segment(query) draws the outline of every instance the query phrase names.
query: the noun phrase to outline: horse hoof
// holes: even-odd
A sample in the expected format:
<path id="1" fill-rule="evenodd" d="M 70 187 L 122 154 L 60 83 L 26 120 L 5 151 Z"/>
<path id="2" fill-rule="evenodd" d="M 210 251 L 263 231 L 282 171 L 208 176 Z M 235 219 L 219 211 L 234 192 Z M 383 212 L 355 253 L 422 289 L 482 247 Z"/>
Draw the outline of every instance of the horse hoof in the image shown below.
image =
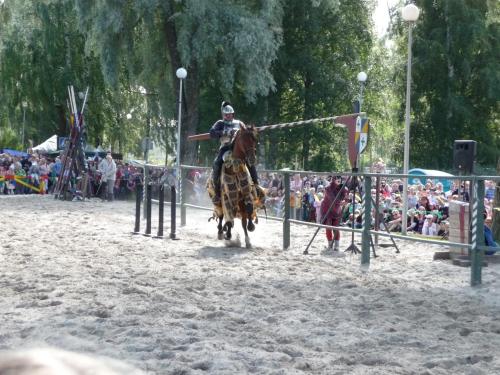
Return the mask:
<path id="1" fill-rule="evenodd" d="M 253 222 L 249 222 L 247 226 L 248 231 L 253 232 L 255 229 L 255 224 L 254 226 Z"/>
<path id="2" fill-rule="evenodd" d="M 223 232 L 219 232 L 217 238 L 219 239 L 217 240 L 221 240 L 224 239 L 224 235 Z"/>
<path id="3" fill-rule="evenodd" d="M 250 240 L 247 238 L 245 240 L 245 244 L 247 249 L 251 249 L 252 247 Z"/>
<path id="4" fill-rule="evenodd" d="M 224 240 L 229 240 L 233 237 L 232 236 L 231 234 L 226 234 L 224 238 L 226 239 Z"/>

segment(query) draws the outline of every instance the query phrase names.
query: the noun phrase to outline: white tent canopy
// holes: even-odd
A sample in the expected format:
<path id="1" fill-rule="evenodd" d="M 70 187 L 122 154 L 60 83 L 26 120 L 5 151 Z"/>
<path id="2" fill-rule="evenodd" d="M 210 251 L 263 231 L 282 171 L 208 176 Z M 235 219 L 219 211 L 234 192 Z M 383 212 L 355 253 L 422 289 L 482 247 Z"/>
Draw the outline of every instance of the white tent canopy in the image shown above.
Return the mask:
<path id="1" fill-rule="evenodd" d="M 33 151 L 46 152 L 58 151 L 57 150 L 57 135 L 54 135 L 42 143 L 32 148 Z"/>

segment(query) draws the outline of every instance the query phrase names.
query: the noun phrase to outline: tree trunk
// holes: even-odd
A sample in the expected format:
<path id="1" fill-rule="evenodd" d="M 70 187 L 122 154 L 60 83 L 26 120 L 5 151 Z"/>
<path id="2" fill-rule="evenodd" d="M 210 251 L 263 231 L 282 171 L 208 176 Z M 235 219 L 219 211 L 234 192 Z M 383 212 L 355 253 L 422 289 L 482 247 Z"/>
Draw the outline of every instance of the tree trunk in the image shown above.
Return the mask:
<path id="1" fill-rule="evenodd" d="M 312 118 L 313 107 L 312 98 L 312 81 L 307 76 L 304 82 L 304 105 L 303 120 Z M 304 170 L 309 170 L 309 164 L 310 142 L 310 129 L 307 127 L 303 127 L 302 132 L 303 132 L 302 153 L 302 162 Z"/>
<path id="2" fill-rule="evenodd" d="M 492 226 L 492 230 L 493 236 L 497 242 L 500 241 L 500 181 L 496 182 L 495 196 L 493 202 L 492 220 L 493 218 Z M 497 162 L 497 175 L 500 175 L 500 157 Z"/>
<path id="3" fill-rule="evenodd" d="M 56 105 L 58 115 L 59 123 L 58 131 L 57 135 L 63 137 L 68 136 L 67 123 L 63 105 L 59 104 Z"/>
<path id="4" fill-rule="evenodd" d="M 196 142 L 187 142 L 187 134 L 196 134 L 199 121 L 199 81 L 197 64 L 193 62 L 190 65 L 185 67 L 187 71 L 187 76 L 183 83 L 181 130 L 181 151 L 180 160 L 181 164 L 194 164 L 197 160 L 196 149 Z M 166 41 L 169 54 L 172 79 L 175 98 L 179 98 L 179 80 L 176 75 L 176 70 L 182 66 L 179 52 L 177 48 L 177 35 L 174 20 L 170 18 L 165 24 L 165 29 Z M 178 110 L 178 101 L 176 107 Z"/>

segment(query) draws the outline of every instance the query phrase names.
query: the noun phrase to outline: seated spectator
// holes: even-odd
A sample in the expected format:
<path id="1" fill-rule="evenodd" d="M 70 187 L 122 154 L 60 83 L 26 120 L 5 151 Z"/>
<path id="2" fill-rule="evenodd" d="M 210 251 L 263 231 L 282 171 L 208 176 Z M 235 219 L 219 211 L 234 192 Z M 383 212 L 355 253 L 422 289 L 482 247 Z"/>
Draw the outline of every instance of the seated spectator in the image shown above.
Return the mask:
<path id="1" fill-rule="evenodd" d="M 418 223 L 416 229 L 415 227 L 415 232 L 421 234 L 422 234 L 423 227 L 425 222 L 426 222 L 426 215 L 425 211 L 421 210 L 418 210 L 417 217 L 417 219 Z"/>
<path id="2" fill-rule="evenodd" d="M 412 208 L 410 209 L 409 209 L 407 213 L 408 216 L 407 221 L 408 219 L 407 226 L 407 231 L 410 232 L 417 232 L 419 221 L 419 211 Z"/>
<path id="3" fill-rule="evenodd" d="M 484 221 L 484 227 L 485 245 L 489 247 L 490 249 L 486 251 L 485 252 L 486 255 L 491 255 L 495 254 L 498 250 L 500 250 L 499 246 L 494 240 L 493 235 L 491 229 L 492 219 L 488 217 L 486 217 Z"/>
<path id="4" fill-rule="evenodd" d="M 416 190 L 414 186 L 410 186 L 408 190 L 408 208 L 414 208 L 417 206 L 418 202 L 418 198 L 416 195 Z"/>
<path id="5" fill-rule="evenodd" d="M 380 188 L 380 193 L 383 197 L 384 198 L 391 198 L 391 190 L 389 186 L 389 185 L 384 182 L 382 182 Z"/>
<path id="6" fill-rule="evenodd" d="M 438 231 L 437 225 L 435 221 L 434 220 L 434 215 L 430 214 L 425 215 L 425 220 L 422 229 L 422 235 L 427 236 L 436 236 Z"/>
<path id="7" fill-rule="evenodd" d="M 445 193 L 444 192 L 443 184 L 441 182 L 437 182 L 439 183 L 436 183 L 435 190 L 437 196 L 444 196 Z"/>
<path id="8" fill-rule="evenodd" d="M 391 213 L 391 217 L 389 221 L 387 223 L 387 229 L 391 232 L 401 232 L 402 228 L 402 220 L 401 215 L 398 209 L 394 209 Z"/>
<path id="9" fill-rule="evenodd" d="M 423 206 L 425 211 L 428 213 L 433 210 L 432 209 L 429 199 L 426 195 L 422 195 L 420 198 L 419 203 L 419 207 L 422 206 Z"/>
<path id="10" fill-rule="evenodd" d="M 448 221 L 444 220 L 442 220 L 439 224 L 439 229 L 437 235 L 443 239 L 447 240 L 449 236 L 449 225 Z"/>

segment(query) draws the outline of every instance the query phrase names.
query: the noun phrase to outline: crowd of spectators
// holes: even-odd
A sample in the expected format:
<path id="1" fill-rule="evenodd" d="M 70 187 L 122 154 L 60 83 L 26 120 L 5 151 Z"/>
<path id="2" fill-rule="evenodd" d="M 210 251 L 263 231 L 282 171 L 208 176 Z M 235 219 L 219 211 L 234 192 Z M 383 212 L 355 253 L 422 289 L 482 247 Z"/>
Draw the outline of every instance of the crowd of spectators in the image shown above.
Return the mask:
<path id="1" fill-rule="evenodd" d="M 435 183 L 431 178 L 424 183 L 416 180 L 408 186 L 407 231 L 427 236 L 447 238 L 449 231 L 449 203 L 454 200 L 463 201 L 469 201 L 469 185 L 467 181 L 461 185 L 457 182 L 450 182 L 450 188 L 445 191 L 441 182 Z M 304 175 L 294 174 L 290 182 L 290 197 L 291 219 L 320 223 L 321 219 L 319 212 L 324 195 L 324 189 L 333 176 Z M 401 232 L 402 228 L 403 192 L 403 181 L 399 179 L 390 180 L 382 177 L 378 192 L 375 185 L 370 189 L 373 205 L 371 221 L 374 226 L 376 213 L 375 202 L 379 202 L 378 211 L 380 228 L 395 232 Z M 284 210 L 284 199 L 283 176 L 275 174 L 261 176 L 261 184 L 268 189 L 267 203 L 268 211 L 272 212 L 273 216 L 282 217 Z M 361 228 L 363 211 L 361 204 L 361 185 L 355 193 L 352 189 L 342 203 L 342 212 L 341 225 Z M 487 218 L 491 218 L 495 185 L 493 181 L 486 181 L 486 187 L 484 204 Z"/>
<path id="2" fill-rule="evenodd" d="M 37 189 L 41 189 L 43 193 L 53 194 L 54 189 L 61 174 L 63 164 L 60 156 L 52 157 L 35 153 L 24 157 L 4 153 L 0 155 L 0 178 L 0 195 L 31 194 L 39 192 L 27 186 L 18 182 L 14 177 Z M 142 174 L 142 169 L 135 168 L 128 163 L 117 161 L 117 167 L 115 185 L 114 187 L 115 197 L 125 199 L 135 190 L 135 184 L 137 179 L 137 175 Z M 89 175 L 89 191 L 86 193 L 90 196 L 100 196 L 104 193 L 101 189 L 100 172 L 98 168 L 100 157 L 96 156 L 87 160 L 88 171 Z"/>
<path id="3" fill-rule="evenodd" d="M 445 190 L 443 183 L 428 179 L 424 183 L 415 178 L 408 186 L 407 231 L 427 236 L 447 238 L 449 230 L 449 203 L 454 200 L 469 201 L 469 181 L 450 181 L 449 188 Z M 30 194 L 33 190 L 18 183 L 10 177 L 18 176 L 32 186 L 41 187 L 41 182 L 45 193 L 52 193 L 61 172 L 62 164 L 60 156 L 53 158 L 35 154 L 25 157 L 17 157 L 6 154 L 0 154 L 0 177 L 6 177 L 0 184 L 0 194 Z M 304 174 L 294 173 L 290 179 L 290 215 L 292 219 L 310 222 L 321 223 L 320 207 L 325 193 L 325 188 L 330 182 L 333 176 L 326 174 Z M 375 223 L 377 211 L 380 228 L 393 232 L 402 231 L 403 181 L 398 179 L 381 178 L 378 192 L 376 186 L 372 186 L 371 193 L 374 202 L 379 201 L 378 211 L 373 203 L 371 223 Z M 259 184 L 267 190 L 266 207 L 268 216 L 283 217 L 285 206 L 283 174 L 263 172 L 259 174 Z M 201 205 L 210 205 L 205 183 L 212 172 L 208 168 L 188 170 L 184 187 L 188 202 Z M 117 160 L 117 168 L 115 184 L 115 197 L 125 199 L 134 191 L 138 176 L 142 177 L 142 169 Z M 362 187 L 359 183 L 356 192 L 351 190 L 342 203 L 342 212 L 341 225 L 361 228 L 363 209 L 361 205 L 361 191 Z M 88 160 L 91 196 L 100 196 L 100 174 L 98 168 L 99 159 L 97 156 Z M 485 213 L 486 223 L 491 222 L 495 185 L 494 181 L 485 181 Z M 150 173 L 151 180 L 158 182 L 169 172 L 164 168 L 151 168 Z M 373 166 L 373 171 L 384 173 L 383 168 L 378 163 Z"/>
<path id="4" fill-rule="evenodd" d="M 431 179 L 423 180 L 415 179 L 409 182 L 408 192 L 407 231 L 416 234 L 447 239 L 449 232 L 449 205 L 451 201 L 469 201 L 469 181 L 446 181 L 448 186 L 446 190 L 442 182 Z M 321 223 L 320 207 L 325 193 L 325 188 L 330 182 L 332 175 L 311 173 L 303 174 L 295 173 L 290 178 L 290 215 L 292 219 L 311 222 Z M 381 178 L 378 191 L 375 185 L 371 189 L 371 195 L 373 199 L 371 218 L 372 226 L 376 222 L 375 218 L 378 212 L 379 229 L 394 232 L 401 232 L 402 228 L 403 192 L 403 181 L 399 179 Z M 277 173 L 260 172 L 259 177 L 259 184 L 267 190 L 266 207 L 268 216 L 283 217 L 285 206 L 283 174 Z M 342 212 L 341 225 L 350 227 L 361 228 L 362 224 L 363 209 L 361 200 L 362 192 L 362 184 L 358 184 L 358 188 L 355 193 L 352 189 L 342 202 Z M 209 176 L 210 169 L 191 172 L 190 181 L 194 194 L 198 203 L 203 201 L 206 194 L 206 181 Z M 491 222 L 492 207 L 496 184 L 492 181 L 485 181 L 485 199 L 486 223 Z M 378 163 L 373 166 L 373 172 L 384 173 L 383 167 Z M 377 210 L 374 203 L 378 200 L 379 204 Z M 345 184 L 351 188 L 350 183 Z M 347 178 L 342 181 L 347 182 Z"/>
<path id="5" fill-rule="evenodd" d="M 443 183 L 428 179 L 424 183 L 419 179 L 415 179 L 408 186 L 407 232 L 447 239 L 449 232 L 449 205 L 451 201 L 469 201 L 469 181 L 450 181 L 449 188 L 445 190 Z M 16 175 L 29 185 L 42 189 L 44 193 L 52 193 L 61 174 L 62 162 L 59 156 L 52 158 L 34 153 L 27 157 L 18 157 L 0 153 L 0 181 L 0 194 L 31 194 L 34 190 L 18 182 L 12 178 Z M 290 179 L 290 219 L 321 223 L 320 207 L 325 195 L 325 188 L 334 176 L 325 174 L 306 174 L 294 173 Z M 372 225 L 377 223 L 380 229 L 392 232 L 402 232 L 403 180 L 397 179 L 381 178 L 379 187 L 373 186 L 370 193 L 373 200 L 373 208 L 371 214 Z M 260 185 L 267 190 L 266 207 L 268 216 L 284 217 L 285 200 L 283 174 L 263 172 L 259 176 Z M 205 187 L 211 171 L 205 168 L 189 170 L 186 176 L 184 187 L 188 202 L 200 205 L 211 205 Z M 136 183 L 142 179 L 142 168 L 137 168 L 118 160 L 114 190 L 115 197 L 119 199 L 127 199 L 135 189 Z M 361 183 L 356 191 L 352 190 L 352 183 L 345 183 L 351 190 L 341 203 L 342 209 L 341 226 L 361 228 L 362 224 L 363 208 L 361 204 Z M 101 197 L 104 193 L 101 188 L 99 165 L 100 158 L 96 156 L 87 161 L 90 185 L 87 195 Z M 491 222 L 495 185 L 494 181 L 485 181 L 485 221 L 487 228 Z M 150 168 L 149 173 L 150 181 L 156 182 L 153 186 L 160 186 L 159 182 L 170 172 L 175 178 L 175 170 L 170 171 L 164 168 Z M 372 167 L 373 172 L 385 172 L 379 162 Z M 379 201 L 378 210 L 374 203 Z M 157 190 L 152 195 L 157 196 Z"/>

